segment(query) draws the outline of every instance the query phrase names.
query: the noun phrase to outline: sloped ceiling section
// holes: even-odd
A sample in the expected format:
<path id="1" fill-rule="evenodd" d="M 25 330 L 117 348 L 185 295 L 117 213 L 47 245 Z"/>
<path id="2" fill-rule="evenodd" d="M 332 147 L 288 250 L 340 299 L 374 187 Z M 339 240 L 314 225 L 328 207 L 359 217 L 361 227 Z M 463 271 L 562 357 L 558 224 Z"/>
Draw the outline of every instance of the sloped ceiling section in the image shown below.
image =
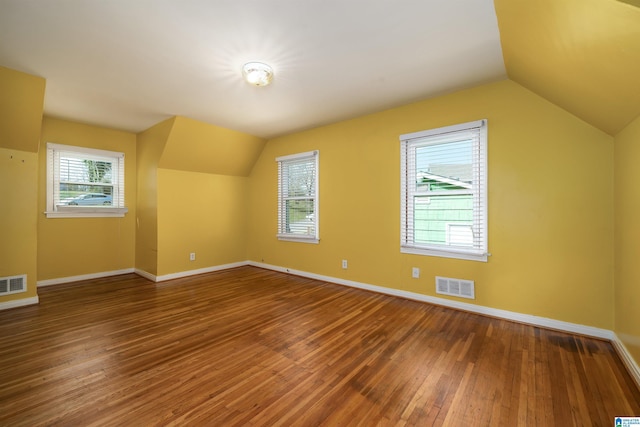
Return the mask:
<path id="1" fill-rule="evenodd" d="M 617 0 L 631 5 L 632 5 L 636 7 L 640 8 L 640 0 Z"/>
<path id="2" fill-rule="evenodd" d="M 159 167 L 186 171 L 236 176 L 248 176 L 251 171 L 267 140 L 244 133 L 224 128 L 177 115 L 159 162 Z"/>
<path id="3" fill-rule="evenodd" d="M 501 37 L 503 54 L 508 77 L 611 135 L 615 135 L 640 114 L 640 8 L 633 6 L 633 1 L 601 0 L 494 0 Z"/>
<path id="4" fill-rule="evenodd" d="M 45 79 L 5 68 L 0 66 L 0 148 L 13 149 L 31 152 L 38 152 L 42 122 L 44 97 L 45 93 Z"/>

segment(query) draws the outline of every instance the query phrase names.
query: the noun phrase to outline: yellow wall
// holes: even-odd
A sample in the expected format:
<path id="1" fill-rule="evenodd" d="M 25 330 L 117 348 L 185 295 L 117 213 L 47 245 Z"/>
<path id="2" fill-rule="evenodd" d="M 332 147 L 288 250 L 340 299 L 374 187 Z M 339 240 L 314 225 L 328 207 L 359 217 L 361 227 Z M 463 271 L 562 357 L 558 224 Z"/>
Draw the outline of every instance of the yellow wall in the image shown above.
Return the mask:
<path id="1" fill-rule="evenodd" d="M 158 232 L 157 228 L 158 204 L 158 180 L 157 173 L 159 161 L 176 118 L 170 118 L 137 135 L 137 207 L 136 254 L 135 261 L 137 269 L 157 276 L 158 250 Z"/>
<path id="2" fill-rule="evenodd" d="M 27 292 L 0 296 L 0 304 L 10 301 L 37 297 L 37 210 L 38 148 L 42 118 L 45 83 L 44 79 L 26 74 L 0 66 L 0 234 L 2 241 L 0 248 L 0 277 L 27 274 Z"/>
<path id="3" fill-rule="evenodd" d="M 42 118 L 45 86 L 45 79 L 16 71 L 0 66 L 0 147 L 32 152 L 37 152 Z"/>
<path id="4" fill-rule="evenodd" d="M 635 259 L 640 250 L 637 238 L 635 184 L 640 178 L 634 163 L 640 156 L 640 117 L 614 139 L 512 81 L 499 82 L 268 141 L 180 117 L 169 119 L 137 135 L 53 118 L 41 119 L 45 80 L 0 68 L 0 86 L 12 88 L 0 102 L 0 198 L 12 208 L 0 210 L 1 233 L 8 244 L 0 246 L 0 276 L 27 273 L 28 292 L 0 298 L 0 303 L 36 295 L 35 281 L 135 268 L 160 276 L 248 260 L 434 296 L 434 275 L 476 280 L 476 304 L 617 331 L 636 359 L 640 361 L 640 318 L 631 303 L 640 298 L 637 285 L 640 275 Z M 489 119 L 489 263 L 399 254 L 399 135 L 482 118 Z M 123 218 L 45 218 L 46 199 L 46 141 L 126 152 L 126 201 L 130 212 Z M 276 236 L 277 181 L 275 157 L 320 149 L 320 245 L 277 241 Z M 411 267 L 421 268 L 421 279 L 411 279 Z M 341 259 L 349 260 L 349 270 L 340 269 Z M 190 252 L 196 252 L 196 261 L 189 261 Z M 18 96 L 14 86 L 25 89 Z M 614 201 L 614 163 L 616 190 Z"/>
<path id="5" fill-rule="evenodd" d="M 158 275 L 163 275 L 222 265 L 246 260 L 246 230 L 248 178 L 163 169 L 158 169 Z M 196 261 L 190 261 L 188 257 L 191 252 L 196 252 Z"/>
<path id="6" fill-rule="evenodd" d="M 248 252 L 250 260 L 366 283 L 435 296 L 434 275 L 476 280 L 476 304 L 608 329 L 613 328 L 613 138 L 511 81 L 503 81 L 402 107 L 271 140 L 267 144 L 250 177 L 250 204 L 248 226 Z M 400 215 L 400 162 L 399 135 L 487 117 L 489 124 L 489 248 L 492 255 L 487 263 L 403 254 L 399 251 Z M 282 242 L 276 239 L 277 177 L 276 156 L 320 149 L 320 245 Z M 421 268 L 421 279 L 411 279 L 411 267 Z M 349 260 L 349 270 L 341 270 L 340 259 Z"/>
<path id="7" fill-rule="evenodd" d="M 638 222 L 640 210 L 640 190 L 638 186 L 640 182 L 640 169 L 637 164 L 640 160 L 640 117 L 639 117 L 617 135 L 615 139 L 615 243 L 616 257 L 615 280 L 615 331 L 636 361 L 640 363 L 640 311 L 637 306 L 640 299 L 640 266 L 638 262 L 640 253 L 640 223 Z"/>
<path id="8" fill-rule="evenodd" d="M 39 157 L 38 224 L 38 280 L 44 280 L 107 272 L 133 268 L 135 263 L 136 176 L 136 135 L 132 133 L 45 117 L 42 128 L 42 139 Z M 46 209 L 46 142 L 123 152 L 125 156 L 125 203 L 129 210 L 124 218 L 47 218 L 43 213 Z"/>
<path id="9" fill-rule="evenodd" d="M 36 153 L 27 152 L 0 148 L 0 207 L 0 232 L 2 243 L 0 247 L 0 277 L 27 274 L 27 292 L 8 295 L 0 297 L 0 303 L 37 296 L 36 282 L 37 278 L 37 237 L 36 233 L 37 211 L 37 198 L 36 194 L 38 171 L 38 157 Z"/>
<path id="10" fill-rule="evenodd" d="M 136 268 L 156 276 L 160 276 L 246 261 L 246 234 L 245 230 L 247 203 L 247 176 L 266 142 L 262 139 L 247 134 L 178 116 L 159 124 L 138 135 L 138 226 L 136 248 Z M 196 253 L 196 261 L 190 261 L 189 253 Z"/>
<path id="11" fill-rule="evenodd" d="M 637 255 L 640 251 L 636 187 L 640 174 L 634 162 L 640 158 L 640 117 L 624 129 L 614 139 L 512 81 L 499 82 L 268 141 L 181 117 L 171 118 L 137 135 L 53 118 L 41 119 L 45 80 L 0 67 L 0 85 L 5 95 L 0 101 L 0 198 L 11 208 L 0 210 L 1 233 L 7 244 L 0 246 L 0 276 L 27 274 L 28 293 L 0 297 L 0 303 L 36 296 L 36 281 L 135 268 L 160 276 L 249 260 L 434 296 L 434 275 L 475 279 L 478 305 L 615 330 L 635 358 L 640 361 L 640 317 L 632 304 L 640 298 Z M 489 248 L 492 255 L 487 263 L 402 254 L 399 250 L 399 135 L 482 118 L 489 119 Z M 126 152 L 126 201 L 130 212 L 123 218 L 45 218 L 46 142 L 50 142 Z M 277 181 L 275 157 L 320 149 L 320 245 L 277 241 L 276 236 Z M 421 268 L 421 279 L 411 279 L 411 267 Z M 349 260 L 349 270 L 340 269 L 341 259 Z M 190 252 L 196 252 L 196 261 L 189 261 Z"/>

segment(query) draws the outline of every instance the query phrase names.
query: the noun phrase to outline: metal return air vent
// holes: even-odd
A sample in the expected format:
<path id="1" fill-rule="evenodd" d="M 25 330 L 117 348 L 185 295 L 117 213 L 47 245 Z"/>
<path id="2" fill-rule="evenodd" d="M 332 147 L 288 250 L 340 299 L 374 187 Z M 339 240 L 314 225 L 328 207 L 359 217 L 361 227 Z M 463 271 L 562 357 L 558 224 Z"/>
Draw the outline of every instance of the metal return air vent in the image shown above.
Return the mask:
<path id="1" fill-rule="evenodd" d="M 23 292 L 26 292 L 26 275 L 20 275 L 14 276 L 0 278 L 0 295 L 4 295 Z"/>
<path id="2" fill-rule="evenodd" d="M 474 281 L 436 276 L 436 293 L 441 294 L 466 298 L 471 299 L 475 299 L 475 290 Z"/>

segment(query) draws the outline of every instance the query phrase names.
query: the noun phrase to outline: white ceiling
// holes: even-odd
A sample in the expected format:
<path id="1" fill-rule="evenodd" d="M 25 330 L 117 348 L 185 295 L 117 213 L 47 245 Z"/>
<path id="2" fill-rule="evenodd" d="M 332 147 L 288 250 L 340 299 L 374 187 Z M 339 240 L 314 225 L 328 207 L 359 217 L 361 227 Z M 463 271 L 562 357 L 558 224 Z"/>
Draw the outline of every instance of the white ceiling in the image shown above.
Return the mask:
<path id="1" fill-rule="evenodd" d="M 0 0 L 0 65 L 46 78 L 45 114 L 138 133 L 171 116 L 180 115 L 262 137 L 272 137 L 384 109 L 482 83 L 506 78 L 493 0 L 22 0 Z M 274 82 L 269 87 L 252 87 L 241 79 L 241 66 L 248 61 L 263 61 L 275 68 Z"/>

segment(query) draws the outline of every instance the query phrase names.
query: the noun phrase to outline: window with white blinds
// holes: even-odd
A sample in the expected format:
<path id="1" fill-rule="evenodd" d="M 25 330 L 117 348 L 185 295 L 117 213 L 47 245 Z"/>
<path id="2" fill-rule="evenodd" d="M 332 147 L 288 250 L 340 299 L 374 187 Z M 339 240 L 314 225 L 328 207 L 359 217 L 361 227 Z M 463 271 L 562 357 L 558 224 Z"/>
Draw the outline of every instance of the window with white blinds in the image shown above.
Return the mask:
<path id="1" fill-rule="evenodd" d="M 124 153 L 47 143 L 47 217 L 98 217 L 117 216 L 122 217 L 126 213 L 124 187 Z"/>
<path id="2" fill-rule="evenodd" d="M 401 252 L 482 261 L 487 261 L 487 120 L 472 122 L 425 131 L 401 135 Z"/>
<path id="3" fill-rule="evenodd" d="M 283 240 L 298 241 L 312 243 L 318 243 L 319 239 L 318 220 L 318 165 L 319 154 L 317 150 L 303 153 L 275 158 L 278 164 L 278 227 L 277 238 Z"/>

